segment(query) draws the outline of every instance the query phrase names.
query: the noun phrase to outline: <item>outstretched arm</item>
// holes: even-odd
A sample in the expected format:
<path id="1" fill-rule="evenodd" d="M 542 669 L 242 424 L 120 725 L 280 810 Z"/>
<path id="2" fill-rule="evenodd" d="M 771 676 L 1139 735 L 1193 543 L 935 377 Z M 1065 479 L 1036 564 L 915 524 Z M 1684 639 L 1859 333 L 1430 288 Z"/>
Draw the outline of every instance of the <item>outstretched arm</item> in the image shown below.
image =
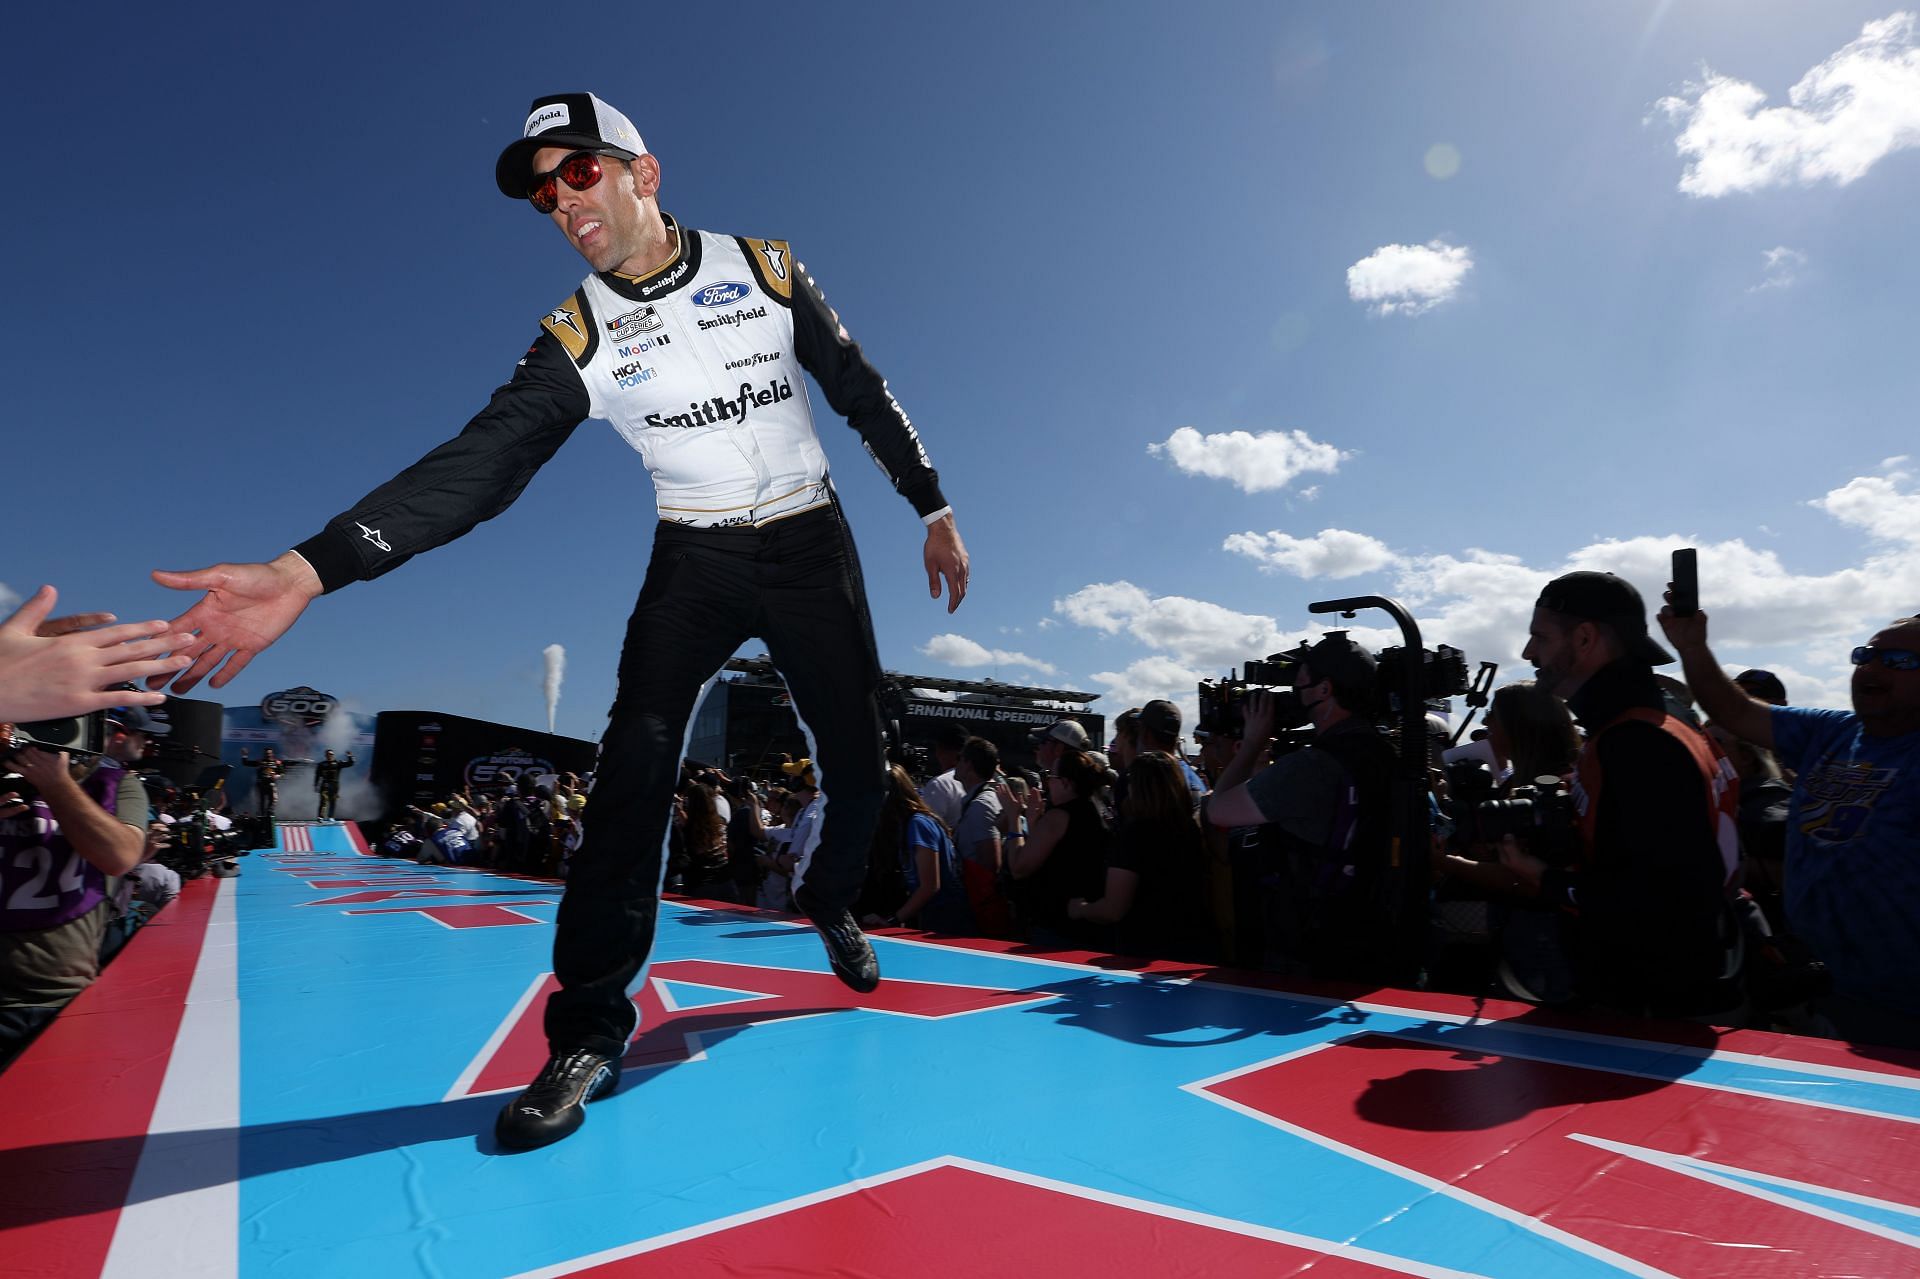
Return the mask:
<path id="1" fill-rule="evenodd" d="M 1740 738 L 1769 750 L 1773 745 L 1771 706 L 1753 699 L 1732 682 L 1707 645 L 1707 613 L 1701 612 L 1679 617 L 1668 605 L 1657 615 L 1662 628 L 1682 662 L 1687 685 L 1710 719 Z"/>
<path id="2" fill-rule="evenodd" d="M 969 584 L 969 559 L 952 514 L 949 510 L 928 526 L 923 558 L 928 575 L 930 597 L 937 600 L 941 594 L 941 580 L 945 579 L 949 597 L 948 612 L 953 614 L 964 598 Z"/>
<path id="3" fill-rule="evenodd" d="M 310 563 L 291 550 L 268 563 L 222 564 L 186 572 L 159 570 L 151 575 L 160 585 L 179 590 L 203 590 L 207 593 L 172 623 L 176 630 L 191 632 L 193 638 L 180 648 L 193 662 L 172 681 L 175 692 L 184 694 L 212 673 L 211 686 L 219 689 L 231 681 L 256 655 L 277 640 L 296 621 L 311 600 L 322 592 L 322 583 Z M 165 675 L 148 681 L 153 688 L 165 685 Z"/>
<path id="4" fill-rule="evenodd" d="M 58 596 L 53 586 L 43 586 L 0 625 L 0 720 L 16 722 L 65 717 L 128 704 L 155 705 L 164 700 L 163 694 L 127 692 L 116 687 L 124 682 L 166 677 L 188 663 L 177 651 L 188 637 L 174 634 L 165 622 L 157 620 L 87 630 L 83 628 L 114 620 L 107 612 L 48 618 Z"/>

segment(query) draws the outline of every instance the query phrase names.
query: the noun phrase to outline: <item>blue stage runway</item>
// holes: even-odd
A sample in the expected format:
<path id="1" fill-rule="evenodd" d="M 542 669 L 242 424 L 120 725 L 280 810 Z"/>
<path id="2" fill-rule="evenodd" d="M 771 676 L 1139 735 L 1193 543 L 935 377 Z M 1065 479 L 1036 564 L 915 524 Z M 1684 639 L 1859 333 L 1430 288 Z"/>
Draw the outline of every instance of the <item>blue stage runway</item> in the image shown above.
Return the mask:
<path id="1" fill-rule="evenodd" d="M 354 827 L 282 825 L 276 849 L 248 857 L 237 880 L 196 879 L 0 1081 L 0 1275 L 248 1277 L 739 1276 L 1487 1276 L 1491 1278 L 1920 1275 L 1920 1068 L 1836 1043 L 1685 1027 L 1573 1027 L 1523 1007 L 1408 993 L 1277 989 L 1246 977 L 897 932 L 876 940 L 887 981 L 863 997 L 833 979 L 811 929 L 788 918 L 688 901 L 664 907 L 654 964 L 634 995 L 644 1017 L 618 1093 L 593 1105 L 578 1135 L 535 1153 L 503 1154 L 491 1141 L 493 1114 L 545 1059 L 539 1026 L 559 884 L 368 857 Z"/>

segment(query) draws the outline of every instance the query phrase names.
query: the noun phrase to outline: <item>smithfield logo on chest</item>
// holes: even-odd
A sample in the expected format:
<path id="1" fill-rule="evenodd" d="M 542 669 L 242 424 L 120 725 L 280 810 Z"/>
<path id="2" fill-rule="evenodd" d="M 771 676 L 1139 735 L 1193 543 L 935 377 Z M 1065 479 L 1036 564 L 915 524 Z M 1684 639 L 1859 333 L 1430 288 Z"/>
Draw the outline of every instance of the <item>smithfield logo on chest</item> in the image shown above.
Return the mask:
<path id="1" fill-rule="evenodd" d="M 690 428 L 713 425 L 731 421 L 744 421 L 752 408 L 767 408 L 794 397 L 789 380 L 783 377 L 769 381 L 764 389 L 758 391 L 749 383 L 742 383 L 736 396 L 724 398 L 717 396 L 704 401 L 690 403 L 687 413 L 668 414 L 652 413 L 645 416 L 646 425 L 657 427 Z"/>
<path id="2" fill-rule="evenodd" d="M 751 288 L 747 283 L 723 281 L 703 286 L 694 293 L 691 299 L 694 305 L 707 308 L 731 305 L 746 297 L 751 292 Z"/>
<path id="3" fill-rule="evenodd" d="M 606 326 L 610 339 L 617 341 L 642 333 L 659 330 L 664 323 L 652 305 L 645 305 L 606 321 Z"/>

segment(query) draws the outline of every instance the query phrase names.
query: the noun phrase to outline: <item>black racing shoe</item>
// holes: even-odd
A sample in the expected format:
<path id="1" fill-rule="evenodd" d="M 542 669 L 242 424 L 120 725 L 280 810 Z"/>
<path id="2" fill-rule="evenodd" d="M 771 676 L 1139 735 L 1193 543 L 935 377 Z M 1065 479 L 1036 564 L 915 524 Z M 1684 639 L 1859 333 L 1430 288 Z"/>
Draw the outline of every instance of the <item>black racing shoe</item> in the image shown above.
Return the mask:
<path id="1" fill-rule="evenodd" d="M 584 1121 L 584 1104 L 610 1094 L 618 1084 L 619 1070 L 616 1059 L 584 1049 L 552 1057 L 535 1081 L 499 1113 L 494 1133 L 501 1146 L 521 1151 L 542 1147 L 571 1135 Z"/>
<path id="2" fill-rule="evenodd" d="M 881 978 L 877 958 L 864 932 L 848 910 L 823 907 L 804 886 L 795 895 L 795 903 L 808 917 L 823 940 L 834 974 L 856 992 L 867 993 L 876 989 Z"/>

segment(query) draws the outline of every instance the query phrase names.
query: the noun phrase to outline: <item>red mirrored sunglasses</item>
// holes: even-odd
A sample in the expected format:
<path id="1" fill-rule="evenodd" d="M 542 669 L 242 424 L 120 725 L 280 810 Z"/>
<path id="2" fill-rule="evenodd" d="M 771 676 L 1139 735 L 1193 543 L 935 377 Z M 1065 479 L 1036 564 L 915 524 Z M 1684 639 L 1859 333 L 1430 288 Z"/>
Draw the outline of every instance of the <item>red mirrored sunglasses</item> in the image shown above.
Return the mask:
<path id="1" fill-rule="evenodd" d="M 599 153 L 584 150 L 574 152 L 564 157 L 552 170 L 532 175 L 528 187 L 527 198 L 536 210 L 544 215 L 554 212 L 558 202 L 557 179 L 576 191 L 584 191 L 596 185 L 604 175 Z"/>

